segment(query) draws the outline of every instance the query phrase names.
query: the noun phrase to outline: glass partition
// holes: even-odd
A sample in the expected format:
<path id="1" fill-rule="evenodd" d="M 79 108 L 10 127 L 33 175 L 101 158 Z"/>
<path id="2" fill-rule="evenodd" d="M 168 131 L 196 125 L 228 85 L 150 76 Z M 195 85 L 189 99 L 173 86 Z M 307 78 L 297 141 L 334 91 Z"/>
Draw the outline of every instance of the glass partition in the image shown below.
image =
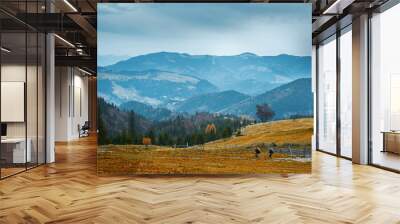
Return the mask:
<path id="1" fill-rule="evenodd" d="M 41 33 L 38 33 L 38 63 L 37 68 L 38 72 L 37 77 L 37 104 L 38 102 L 37 109 L 37 127 L 38 131 L 37 136 L 37 144 L 38 150 L 37 161 L 39 165 L 45 163 L 46 155 L 45 146 L 45 103 L 46 95 L 45 97 L 46 92 L 45 90 L 46 86 L 45 81 L 46 81 L 45 76 L 46 55 L 45 48 L 46 43 L 45 34 Z"/>
<path id="2" fill-rule="evenodd" d="M 37 33 L 33 32 L 27 32 L 27 69 L 26 100 L 27 122 L 27 151 L 31 153 L 29 153 L 30 158 L 26 166 L 29 168 L 36 166 L 38 161 L 38 141 L 37 137 L 38 131 L 38 99 L 37 101 L 38 95 L 38 65 L 38 54 L 37 56 L 38 51 L 37 47 L 38 43 L 38 37 Z"/>
<path id="3" fill-rule="evenodd" d="M 320 44 L 318 48 L 318 118 L 318 149 L 324 151 L 331 153 L 336 153 L 336 83 L 336 36 L 333 36 L 324 43 Z"/>
<path id="4" fill-rule="evenodd" d="M 340 103 L 340 151 L 341 155 L 348 158 L 352 158 L 352 37 L 351 26 L 342 32 L 340 39 Z"/>
<path id="5" fill-rule="evenodd" d="M 371 162 L 376 165 L 396 170 L 400 170 L 400 81 L 400 65 L 398 55 L 400 51 L 400 34 L 396 28 L 400 19 L 400 5 L 397 5 L 382 13 L 374 15 L 371 20 L 372 26 L 371 30 L 372 34 L 372 62 L 370 114 L 371 126 L 371 135 L 372 145 Z"/>
<path id="6" fill-rule="evenodd" d="M 45 163 L 45 57 L 46 59 L 45 46 L 46 42 L 44 34 L 6 14 L 0 12 L 0 45 L 1 49 L 0 66 L 0 89 L 1 95 L 0 99 L 1 123 L 0 166 L 0 177 L 1 179 L 37 166 L 37 165 Z M 16 4 L 8 2 L 0 2 L 0 7 L 6 7 L 9 9 L 15 9 L 19 13 L 29 12 L 30 13 L 39 13 L 43 11 L 44 1 L 37 1 L 23 2 L 21 1 Z"/>
<path id="7" fill-rule="evenodd" d="M 26 150 L 27 129 L 26 122 L 26 79 L 27 72 L 26 61 L 27 56 L 26 47 L 26 32 L 3 33 L 1 35 L 1 44 L 2 48 L 1 65 L 1 124 L 2 128 L 1 145 L 1 162 L 2 160 L 1 172 L 2 178 L 26 170 L 26 162 L 30 162 L 31 152 Z"/>

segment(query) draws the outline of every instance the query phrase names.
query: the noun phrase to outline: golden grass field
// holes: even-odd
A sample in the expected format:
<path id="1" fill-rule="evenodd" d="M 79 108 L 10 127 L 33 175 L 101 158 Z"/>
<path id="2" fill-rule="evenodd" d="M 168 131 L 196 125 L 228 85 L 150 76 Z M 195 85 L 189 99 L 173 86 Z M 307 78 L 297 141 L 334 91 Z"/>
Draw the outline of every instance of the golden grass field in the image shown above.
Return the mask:
<path id="1" fill-rule="evenodd" d="M 307 173 L 311 172 L 311 161 L 298 161 L 289 159 L 286 155 L 275 153 L 272 159 L 268 158 L 267 153 L 267 149 L 263 148 L 260 157 L 255 159 L 254 148 L 255 145 L 273 143 L 280 145 L 287 144 L 310 145 L 313 125 L 313 120 L 310 118 L 301 119 L 278 121 L 257 124 L 249 126 L 243 129 L 242 134 L 244 136 L 233 137 L 208 143 L 201 147 L 195 146 L 188 148 L 181 148 L 175 149 L 170 147 L 156 146 L 128 145 L 113 145 L 99 146 L 98 155 L 98 170 L 99 174 L 107 175 L 112 174 L 223 174 L 268 173 Z"/>

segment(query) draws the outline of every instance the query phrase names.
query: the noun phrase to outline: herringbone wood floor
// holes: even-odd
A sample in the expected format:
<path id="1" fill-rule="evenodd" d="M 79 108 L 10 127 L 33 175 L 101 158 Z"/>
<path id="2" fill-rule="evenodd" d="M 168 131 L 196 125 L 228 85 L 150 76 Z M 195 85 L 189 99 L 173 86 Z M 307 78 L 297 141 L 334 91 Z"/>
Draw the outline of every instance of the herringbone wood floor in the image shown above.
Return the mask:
<path id="1" fill-rule="evenodd" d="M 195 177 L 97 177 L 96 172 L 96 149 L 94 137 L 77 142 L 57 145 L 57 163 L 40 167 L 10 178 L 0 181 L 0 223 L 214 223 L 382 223 L 400 223 L 400 175 L 368 166 L 353 165 L 348 161 L 317 152 L 313 156 L 313 175 L 286 175 Z"/>

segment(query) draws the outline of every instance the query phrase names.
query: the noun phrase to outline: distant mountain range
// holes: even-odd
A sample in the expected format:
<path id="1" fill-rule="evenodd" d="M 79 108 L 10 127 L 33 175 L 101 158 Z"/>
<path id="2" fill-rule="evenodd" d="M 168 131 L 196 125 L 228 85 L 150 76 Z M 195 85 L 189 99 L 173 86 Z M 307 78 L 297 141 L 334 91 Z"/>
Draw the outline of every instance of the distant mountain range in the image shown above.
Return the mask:
<path id="1" fill-rule="evenodd" d="M 206 111 L 212 113 L 217 112 L 233 105 L 241 101 L 250 97 L 250 96 L 241 93 L 233 90 L 228 90 L 230 91 L 225 91 L 213 93 L 210 93 L 202 95 L 192 97 L 182 102 L 177 104 L 176 111 L 181 112 L 193 113 L 198 112 L 202 112 Z"/>
<path id="2" fill-rule="evenodd" d="M 176 105 L 176 110 L 172 111 L 165 108 L 159 108 L 135 101 L 130 101 L 122 104 L 118 107 L 125 111 L 131 110 L 140 115 L 154 121 L 166 120 L 180 113 L 189 115 L 198 112 L 204 112 L 235 115 L 238 116 L 247 116 L 256 120 L 256 105 L 265 103 L 270 105 L 276 114 L 275 119 L 288 118 L 293 115 L 307 116 L 313 114 L 313 98 L 311 90 L 311 78 L 302 78 L 276 88 L 259 95 L 253 97 L 234 91 L 226 91 L 206 94 L 193 97 L 181 102 Z"/>
<path id="3" fill-rule="evenodd" d="M 311 88 L 311 78 L 302 78 L 276 88 L 272 90 L 266 92 L 257 96 L 251 97 L 224 109 L 217 112 L 222 113 L 238 115 L 248 115 L 252 117 L 256 117 L 256 105 L 266 103 L 270 105 L 276 114 L 274 119 L 278 119 L 287 118 L 293 115 L 312 115 L 313 111 L 313 98 Z"/>
<path id="4" fill-rule="evenodd" d="M 104 68 L 99 68 L 98 85 L 99 95 L 106 100 L 115 104 L 118 105 L 132 100 L 154 106 L 173 108 L 175 104 L 193 96 L 200 95 L 205 93 L 214 92 L 219 89 L 206 80 L 200 79 L 196 77 L 189 75 L 166 71 L 156 70 L 134 71 L 120 71 L 116 72 L 108 70 Z"/>
<path id="5" fill-rule="evenodd" d="M 250 53 L 244 53 L 239 55 L 231 56 L 193 55 L 181 53 L 163 52 L 159 52 L 134 57 L 115 63 L 115 64 L 99 68 L 100 75 L 104 71 L 115 74 L 120 74 L 120 72 L 135 71 L 146 71 L 150 70 L 167 71 L 171 73 L 181 75 L 186 74 L 201 80 L 206 80 L 221 91 L 228 90 L 234 90 L 249 95 L 257 95 L 283 84 L 297 79 L 310 77 L 311 71 L 311 57 L 307 56 L 295 56 L 283 54 L 276 56 L 260 56 Z"/>
<path id="6" fill-rule="evenodd" d="M 256 118 L 256 105 L 265 103 L 270 104 L 276 115 L 273 119 L 280 119 L 289 117 L 293 115 L 312 115 L 312 105 L 313 101 L 311 89 L 311 61 L 310 57 L 303 57 L 287 55 L 269 56 L 260 56 L 249 53 L 231 56 L 194 55 L 164 52 L 160 52 L 135 57 L 104 67 L 98 67 L 98 96 L 107 102 L 114 105 L 123 112 L 131 110 L 150 121 L 164 121 L 179 115 L 189 116 L 199 112 L 215 113 Z"/>

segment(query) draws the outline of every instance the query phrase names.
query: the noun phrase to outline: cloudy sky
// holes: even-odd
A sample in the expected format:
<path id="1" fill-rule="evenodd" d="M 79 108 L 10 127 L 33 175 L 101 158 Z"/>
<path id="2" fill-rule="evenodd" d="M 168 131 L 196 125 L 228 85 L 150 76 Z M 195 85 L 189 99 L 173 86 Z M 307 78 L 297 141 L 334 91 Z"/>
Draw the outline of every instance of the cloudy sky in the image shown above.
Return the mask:
<path id="1" fill-rule="evenodd" d="M 165 4 L 147 3 L 143 4 L 121 3 L 100 3 L 98 7 L 98 46 L 99 64 L 104 65 L 113 63 L 118 60 L 139 55 L 163 51 L 187 53 L 197 55 L 201 54 L 220 55 L 236 55 L 245 52 L 249 52 L 261 55 L 276 55 L 280 54 L 305 55 L 311 55 L 311 4 L 250 4 L 246 3 L 240 4 L 236 3 L 202 4 Z"/>

